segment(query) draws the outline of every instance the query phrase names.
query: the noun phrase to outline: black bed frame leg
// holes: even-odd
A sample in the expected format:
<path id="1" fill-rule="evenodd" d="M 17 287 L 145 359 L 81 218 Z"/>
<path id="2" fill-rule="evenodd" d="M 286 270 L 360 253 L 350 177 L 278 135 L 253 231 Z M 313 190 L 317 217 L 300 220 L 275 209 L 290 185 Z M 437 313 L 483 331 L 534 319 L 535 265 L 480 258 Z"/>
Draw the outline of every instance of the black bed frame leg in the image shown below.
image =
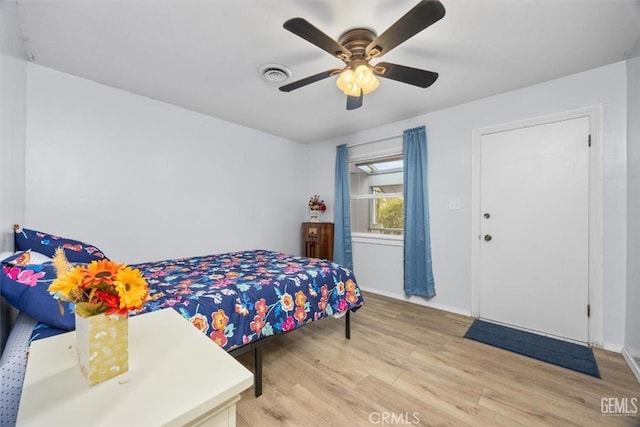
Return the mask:
<path id="1" fill-rule="evenodd" d="M 350 312 L 349 309 L 346 313 L 345 322 L 345 335 L 346 339 L 350 339 Z"/>
<path id="2" fill-rule="evenodd" d="M 262 387 L 263 383 L 262 370 L 262 346 L 258 344 L 259 345 L 253 346 L 254 352 L 254 394 L 256 398 L 262 395 Z M 345 335 L 346 339 L 351 339 L 350 326 L 350 311 L 347 311 L 345 318 Z"/>
<path id="3" fill-rule="evenodd" d="M 259 346 L 254 349 L 254 363 L 255 367 L 254 378 L 254 393 L 255 397 L 261 396 L 262 392 L 262 350 L 260 346 Z"/>

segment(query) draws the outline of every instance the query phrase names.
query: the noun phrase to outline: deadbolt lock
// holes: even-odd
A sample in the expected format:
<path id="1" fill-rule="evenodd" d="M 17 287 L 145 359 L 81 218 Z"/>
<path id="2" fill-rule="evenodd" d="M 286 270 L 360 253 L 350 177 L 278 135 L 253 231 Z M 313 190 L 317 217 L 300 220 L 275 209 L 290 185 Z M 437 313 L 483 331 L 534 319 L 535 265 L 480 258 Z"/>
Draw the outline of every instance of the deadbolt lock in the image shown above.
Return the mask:
<path id="1" fill-rule="evenodd" d="M 492 236 L 488 234 L 484 236 L 484 240 L 488 242 L 492 240 Z"/>

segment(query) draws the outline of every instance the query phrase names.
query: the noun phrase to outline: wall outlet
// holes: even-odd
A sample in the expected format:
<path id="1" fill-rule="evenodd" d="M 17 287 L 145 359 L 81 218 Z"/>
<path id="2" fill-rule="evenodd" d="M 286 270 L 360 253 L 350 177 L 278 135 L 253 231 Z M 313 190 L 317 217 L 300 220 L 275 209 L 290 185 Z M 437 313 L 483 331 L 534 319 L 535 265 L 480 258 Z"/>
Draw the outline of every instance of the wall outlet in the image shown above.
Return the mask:
<path id="1" fill-rule="evenodd" d="M 461 200 L 456 198 L 453 198 L 448 200 L 448 209 L 451 210 L 460 210 L 461 208 Z"/>

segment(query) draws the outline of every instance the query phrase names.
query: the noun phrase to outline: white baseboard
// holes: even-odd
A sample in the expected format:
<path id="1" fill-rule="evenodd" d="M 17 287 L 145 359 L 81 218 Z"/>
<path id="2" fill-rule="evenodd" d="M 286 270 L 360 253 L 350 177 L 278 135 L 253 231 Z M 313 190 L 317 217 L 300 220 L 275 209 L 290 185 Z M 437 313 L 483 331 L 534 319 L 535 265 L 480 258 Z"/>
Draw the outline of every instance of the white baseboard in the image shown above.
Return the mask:
<path id="1" fill-rule="evenodd" d="M 622 354 L 625 360 L 636 378 L 639 383 L 640 381 L 640 367 L 637 362 L 629 353 L 626 348 L 622 348 Z"/>
<path id="2" fill-rule="evenodd" d="M 593 345 L 593 347 L 603 348 L 602 349 L 613 352 L 618 353 L 622 353 L 623 347 L 620 345 L 608 343 L 603 343 L 603 346 Z"/>
<path id="3" fill-rule="evenodd" d="M 386 291 L 375 289 L 370 289 L 360 286 L 363 291 L 372 293 L 384 296 L 395 299 L 404 301 L 445 311 L 469 317 L 471 317 L 470 310 L 465 310 L 437 303 L 431 302 L 420 297 L 408 297 L 404 295 L 400 295 L 396 294 Z"/>

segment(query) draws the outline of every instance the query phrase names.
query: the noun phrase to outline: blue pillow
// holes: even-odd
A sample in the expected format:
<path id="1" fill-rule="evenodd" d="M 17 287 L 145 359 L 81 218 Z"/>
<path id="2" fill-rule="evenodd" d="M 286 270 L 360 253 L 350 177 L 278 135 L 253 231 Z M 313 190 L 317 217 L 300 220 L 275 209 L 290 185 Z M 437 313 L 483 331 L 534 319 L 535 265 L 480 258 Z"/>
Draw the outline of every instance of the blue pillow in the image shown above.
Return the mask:
<path id="1" fill-rule="evenodd" d="M 33 329 L 29 342 L 31 342 L 42 339 L 68 332 L 68 330 L 64 329 L 56 328 L 52 326 L 42 322 L 38 322 Z"/>
<path id="2" fill-rule="evenodd" d="M 52 262 L 46 262 L 42 264 L 32 264 L 20 265 L 14 262 L 23 255 L 23 251 L 18 253 L 2 261 L 0 276 L 0 293 L 12 306 L 39 321 L 61 329 L 70 330 L 75 329 L 75 316 L 70 303 L 56 300 L 48 291 L 48 287 L 57 276 Z M 61 314 L 61 304 L 64 312 Z"/>
<path id="3" fill-rule="evenodd" d="M 102 251 L 96 247 L 76 240 L 60 237 L 34 230 L 23 228 L 17 228 L 14 233 L 16 251 L 25 251 L 30 249 L 53 258 L 56 248 L 61 247 L 64 249 L 67 260 L 73 263 L 89 263 L 94 260 L 98 261 L 103 259 L 107 259 Z"/>

